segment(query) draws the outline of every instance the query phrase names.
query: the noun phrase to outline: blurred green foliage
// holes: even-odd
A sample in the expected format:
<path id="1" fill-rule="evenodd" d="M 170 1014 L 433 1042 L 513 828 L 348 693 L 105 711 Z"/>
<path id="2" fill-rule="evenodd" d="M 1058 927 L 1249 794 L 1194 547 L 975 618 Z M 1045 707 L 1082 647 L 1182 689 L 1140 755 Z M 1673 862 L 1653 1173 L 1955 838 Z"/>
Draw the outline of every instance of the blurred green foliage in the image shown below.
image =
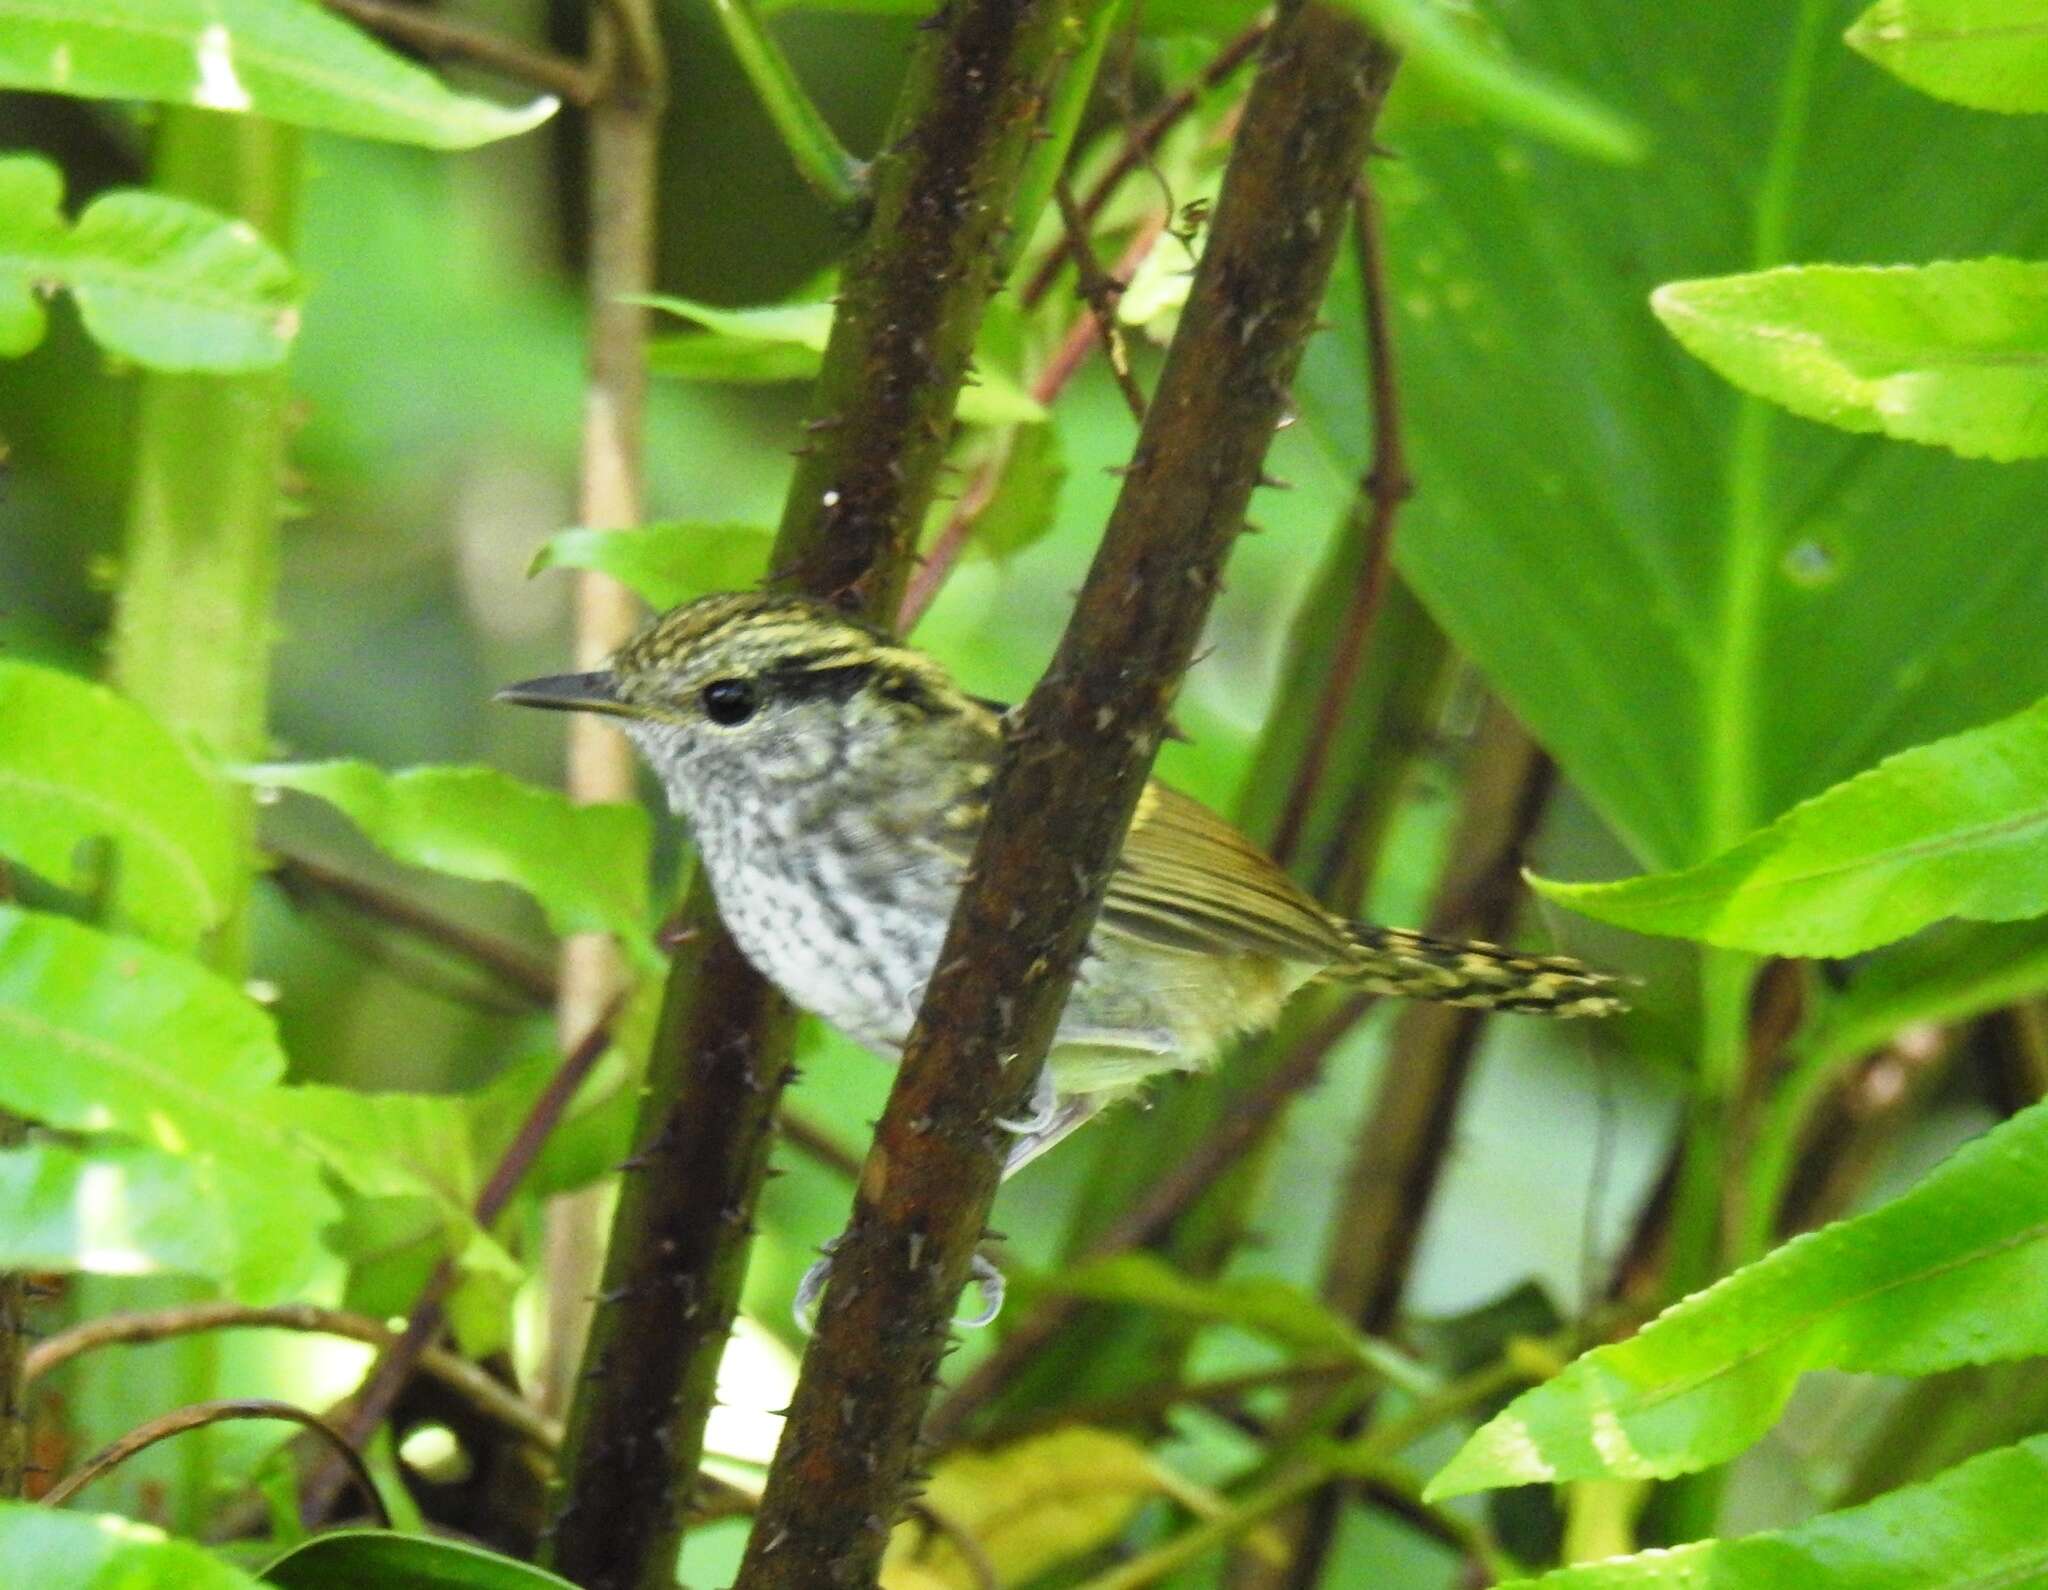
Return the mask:
<path id="1" fill-rule="evenodd" d="M 1639 940 L 1547 907 L 1520 911 L 1520 936 L 1643 975 L 1639 1011 L 1607 1031 L 1489 1022 L 1431 1178 L 1395 1348 L 1315 1299 L 1350 1205 L 1355 1141 L 1404 1072 L 1378 1014 L 1334 1042 L 1317 1086 L 1154 1253 L 1067 1272 L 1069 1258 L 1215 1128 L 1309 1025 L 1084 1133 L 1004 1192 L 1000 1217 L 1027 1296 L 1085 1295 L 1092 1306 L 994 1412 L 997 1428 L 1067 1412 L 1107 1425 L 949 1461 L 933 1484 L 953 1523 L 1000 1536 L 1003 1583 L 1119 1585 L 1112 1544 L 1176 1585 L 1267 1584 L 1286 1506 L 1329 1477 L 1356 1479 L 1315 1583 L 1439 1586 L 1551 1565 L 1559 1541 L 1788 1530 L 1546 1582 L 1787 1584 L 1942 1585 L 2011 1571 L 2006 1512 L 2039 1486 L 2039 1311 L 2041 1094 L 2048 1089 L 2040 851 L 2048 500 L 2038 262 L 2048 245 L 2048 120 L 1970 112 L 2048 108 L 2038 52 L 1991 53 L 1974 31 L 2045 23 L 2039 4 L 1842 3 L 1356 0 L 1416 53 L 1375 162 L 1403 435 L 1419 491 L 1402 512 L 1391 585 L 1305 826 L 1300 870 L 1379 920 L 1419 920 L 1442 884 L 1484 691 L 1506 700 L 1562 774 L 1522 855 L 1549 879 L 1667 874 L 1553 898 L 1718 950 Z M 759 573 L 847 225 L 803 184 L 712 15 L 676 0 L 660 13 L 677 74 L 664 127 L 658 278 L 676 315 L 653 346 L 646 536 L 572 526 L 584 356 L 582 124 L 523 111 L 477 71 L 429 74 L 299 0 L 107 7 L 108 45 L 0 0 L 0 82 L 0 175 L 0 443 L 0 1104 L 43 1128 L 0 1159 L 0 1262 L 81 1274 L 56 1309 L 86 1319 L 208 1288 L 400 1315 L 446 1258 L 455 1346 L 521 1375 L 533 1363 L 543 1199 L 606 1181 L 625 1145 L 654 999 L 645 980 L 521 1196 L 487 1232 L 469 1209 L 559 1054 L 547 1013 L 554 933 L 611 931 L 645 973 L 680 867 L 673 824 L 557 798 L 558 723 L 490 705 L 498 684 L 564 667 L 569 569 L 606 569 L 661 603 Z M 276 612 L 268 768 L 227 770 L 99 687 L 146 415 L 137 368 L 272 363 L 289 341 L 290 434 Z M 1376 456 L 1361 257 L 1353 238 L 1268 467 L 1292 486 L 1258 495 L 1162 773 L 1270 835 L 1307 750 L 1362 564 L 1357 497 Z M 1052 395 L 1034 391 L 1078 314 L 1069 276 L 1037 303 L 1024 286 L 1060 232 L 1049 212 L 1019 229 L 1019 274 L 984 328 L 951 478 L 994 492 L 916 637 L 983 696 L 1020 699 L 1056 640 L 1137 432 L 1099 356 Z M 64 1464 L 177 1400 L 238 1393 L 328 1403 L 361 1373 L 362 1348 L 262 1331 L 72 1363 L 41 1416 Z M 1095 221 L 1105 262 L 1163 228 L 1119 314 L 1136 377 L 1150 385 L 1216 185 L 1239 81 L 1207 88 Z M 847 1206 L 843 1171 L 788 1148 L 765 1198 L 716 1453 L 758 1465 L 793 1368 L 790 1293 Z M 159 120 L 192 100 L 308 126 L 295 245 L 142 189 Z M 1084 183 L 1251 15 L 1225 0 L 1142 5 L 1107 34 L 1072 163 Z M 848 149 L 876 147 L 922 4 L 773 6 L 772 34 Z M 0 1559 L 10 1583 L 255 1581 L 132 1526 L 6 1507 Z M 162 1448 L 99 1483 L 93 1504 L 193 1528 L 272 1458 L 275 1432 L 239 1424 L 178 1459 Z M 822 1140 L 858 1157 L 888 1074 L 840 1036 L 808 1024 L 790 1108 Z M 1690 1473 L 1740 1454 L 1728 1486 L 1667 1491 L 1635 1530 L 1626 1492 L 1561 1482 L 1553 1497 L 1425 1502 L 1422 1481 L 1486 1418 L 1442 1488 Z M 1531 1334 L 1652 1304 L 1749 1258 L 1759 1262 L 1501 1410 L 1579 1345 Z M 264 806 L 247 970 L 214 952 L 249 867 L 237 779 L 311 793 Z M 970 1555 L 904 1528 L 891 1552 L 892 1590 L 973 1583 Z M 579 48 L 580 7 L 477 0 L 466 23 Z M 1798 1378 L 1823 1367 L 1921 1374 L 2011 1358 L 2005 1385 Z M 684 1577 L 722 1583 L 742 1526 L 693 1533 Z M 436 1583 L 520 1583 L 457 1554 L 388 1570 Z M 1943 1464 L 2001 1447 L 1940 1476 L 1895 1454 L 1938 1419 Z M 1802 1408 L 1827 1406 L 1855 1453 L 1798 1444 Z M 1831 1520 L 1861 1465 L 1908 1489 Z M 1337 1361 L 1337 1388 L 1289 1403 L 1287 1370 Z M 389 903 L 459 924 L 474 954 L 399 921 Z M 1876 1212 L 1764 1257 L 1781 1235 L 1901 1195 Z M 1175 1383 L 1271 1381 L 1164 1411 Z M 1760 970 L 1743 950 L 1834 956 Z M 1343 1425 L 1383 1378 L 1375 1423 Z"/>

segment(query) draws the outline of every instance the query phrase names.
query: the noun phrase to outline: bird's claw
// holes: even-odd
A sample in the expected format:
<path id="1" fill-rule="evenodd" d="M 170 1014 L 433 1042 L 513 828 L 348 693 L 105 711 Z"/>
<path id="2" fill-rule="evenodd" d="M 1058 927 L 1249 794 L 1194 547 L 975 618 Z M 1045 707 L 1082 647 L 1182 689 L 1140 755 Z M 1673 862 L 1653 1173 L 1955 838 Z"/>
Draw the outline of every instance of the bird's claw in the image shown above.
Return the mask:
<path id="1" fill-rule="evenodd" d="M 808 1268 L 798 1284 L 792 1306 L 792 1315 L 799 1330 L 807 1336 L 813 1333 L 816 1324 L 817 1310 L 830 1276 L 833 1255 L 843 1239 L 835 1236 L 822 1246 L 820 1257 Z M 960 1328 L 983 1329 L 999 1315 L 1006 1295 L 1006 1281 L 1001 1271 L 978 1249 L 971 1261 L 971 1280 L 981 1293 L 982 1306 L 975 1314 L 954 1321 Z"/>
<path id="2" fill-rule="evenodd" d="M 995 1125 L 1019 1137 L 1034 1137 L 1050 1128 L 1058 1117 L 1060 1101 L 1049 1071 L 1041 1070 L 1033 1090 L 1030 1115 L 1023 1117 L 999 1117 L 994 1120 Z"/>

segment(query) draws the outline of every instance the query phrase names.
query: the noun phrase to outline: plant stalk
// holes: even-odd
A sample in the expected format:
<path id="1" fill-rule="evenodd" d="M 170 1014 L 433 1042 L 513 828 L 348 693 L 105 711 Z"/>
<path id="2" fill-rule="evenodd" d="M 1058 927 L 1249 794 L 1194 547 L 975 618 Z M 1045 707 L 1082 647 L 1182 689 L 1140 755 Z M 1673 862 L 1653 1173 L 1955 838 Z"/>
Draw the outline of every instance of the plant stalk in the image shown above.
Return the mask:
<path id="1" fill-rule="evenodd" d="M 1012 721 L 967 880 L 876 1133 L 735 1590 L 873 1584 L 892 1519 L 900 1507 L 952 1314 L 996 1188 L 1005 1133 L 994 1123 L 1029 1101 L 1165 724 L 1166 707 L 1191 659 L 1320 302 L 1341 229 L 1337 224 L 1391 73 L 1392 56 L 1349 14 L 1296 2 L 1274 27 L 1223 183 L 1214 225 L 1125 483 L 1052 665 Z"/>
<path id="2" fill-rule="evenodd" d="M 671 1581 L 724 1344 L 736 1309 L 777 1103 L 788 1076 L 794 1015 L 725 934 L 707 886 L 698 884 L 681 916 L 683 946 L 672 965 L 583 1370 L 573 1403 L 548 1555 L 551 1565 L 589 1590 L 665 1590 Z M 1065 13 L 1062 0 L 961 0 L 921 42 L 872 177 L 873 218 L 843 273 L 842 294 L 771 563 L 771 581 L 885 622 L 897 609 L 918 531 L 933 498 L 968 360 L 994 283 L 994 248 L 1046 93 Z"/>

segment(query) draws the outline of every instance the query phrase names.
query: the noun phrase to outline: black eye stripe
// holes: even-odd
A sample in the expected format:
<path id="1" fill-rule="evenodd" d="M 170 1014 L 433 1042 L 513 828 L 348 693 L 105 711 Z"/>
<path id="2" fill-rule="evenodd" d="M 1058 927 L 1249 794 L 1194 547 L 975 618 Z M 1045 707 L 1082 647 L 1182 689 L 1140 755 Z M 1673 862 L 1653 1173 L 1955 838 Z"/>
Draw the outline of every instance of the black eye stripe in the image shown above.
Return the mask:
<path id="1" fill-rule="evenodd" d="M 843 704 L 861 691 L 875 675 L 877 668 L 871 661 L 823 667 L 791 667 L 788 659 L 760 676 L 780 699 L 791 701 L 825 700 Z"/>

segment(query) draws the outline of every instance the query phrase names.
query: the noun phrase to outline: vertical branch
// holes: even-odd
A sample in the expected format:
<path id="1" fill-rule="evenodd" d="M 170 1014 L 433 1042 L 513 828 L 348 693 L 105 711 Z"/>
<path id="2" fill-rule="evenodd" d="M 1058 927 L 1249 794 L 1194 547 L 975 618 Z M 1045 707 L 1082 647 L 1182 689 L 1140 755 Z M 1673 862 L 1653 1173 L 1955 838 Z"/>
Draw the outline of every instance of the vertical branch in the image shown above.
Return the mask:
<path id="1" fill-rule="evenodd" d="M 112 677 L 118 688 L 221 760 L 258 759 L 267 751 L 266 725 L 287 409 L 287 379 L 281 370 L 231 376 L 148 373 L 141 378 L 127 536 L 110 646 Z M 152 186 L 246 220 L 275 245 L 289 252 L 300 185 L 298 133 L 254 117 L 167 108 L 158 125 Z M 251 842 L 232 919 L 213 947 L 214 965 L 233 974 L 244 960 L 242 911 L 255 865 Z M 228 791 L 248 839 L 253 833 L 253 802 L 240 788 Z"/>
<path id="2" fill-rule="evenodd" d="M 588 357 L 580 467 L 579 523 L 592 528 L 627 529 L 644 519 L 645 307 L 632 300 L 654 286 L 659 137 L 666 90 L 665 61 L 651 0 L 619 0 L 594 7 L 590 47 L 599 89 L 588 118 L 589 241 L 587 273 Z M 594 1188 L 553 1200 L 545 1215 L 546 1334 L 538 1388 L 541 1406 L 558 1413 L 566 1403 L 601 1264 L 602 1191 Z M 583 935 L 563 945 L 556 1028 L 565 1049 L 593 1027 L 624 979 L 616 946 L 603 935 Z M 568 717 L 567 790 L 579 802 L 631 801 L 635 787 L 631 748 L 617 729 L 591 714 Z M 598 668 L 632 632 L 639 610 L 631 591 L 607 575 L 586 570 L 574 587 L 574 667 Z"/>
<path id="3" fill-rule="evenodd" d="M 684 945 L 672 966 L 580 1381 L 572 1407 L 548 1557 L 557 1570 L 592 1590 L 669 1586 L 719 1361 L 738 1303 L 754 1209 L 767 1164 L 775 1108 L 788 1076 L 793 1013 L 746 962 L 720 925 L 709 889 L 700 879 L 684 911 Z M 994 283 L 994 252 L 1041 109 L 1067 13 L 1064 0 L 957 0 L 919 47 L 886 146 L 873 165 L 873 220 L 844 272 L 842 295 L 771 565 L 775 581 L 886 621 L 897 605 L 917 532 L 933 496 L 969 354 Z"/>
<path id="4" fill-rule="evenodd" d="M 1011 723 L 975 855 L 869 1156 L 738 1579 L 737 1590 L 871 1584 L 905 1485 L 951 1316 L 997 1185 L 1003 1134 L 993 1123 L 1029 1100 L 1162 732 L 1168 703 L 1189 663 L 1312 324 L 1341 230 L 1335 223 L 1364 154 L 1393 60 L 1351 17 L 1297 2 L 1275 24 L 1225 178 L 1216 219 L 1124 486 L 1053 664 Z"/>
<path id="5" fill-rule="evenodd" d="M 1361 532 L 1366 556 L 1316 710 L 1313 725 L 1274 834 L 1270 853 L 1284 865 L 1291 863 L 1321 780 L 1342 713 L 1363 660 L 1386 585 L 1398 512 L 1413 490 L 1403 440 L 1382 243 L 1376 204 L 1368 179 L 1360 177 L 1354 196 L 1354 226 L 1362 286 L 1364 335 L 1371 395 L 1373 438 L 1371 463 L 1354 507 L 1367 509 Z"/>
<path id="6" fill-rule="evenodd" d="M 126 539 L 110 647 L 111 678 L 122 691 L 220 760 L 255 760 L 268 750 L 266 729 L 288 406 L 287 375 L 277 370 L 232 376 L 149 374 L 140 377 Z M 166 107 L 156 125 L 152 187 L 245 220 L 277 247 L 290 252 L 301 176 L 300 135 L 259 117 Z M 242 856 L 226 918 L 206 951 L 214 968 L 237 980 L 247 968 L 247 907 L 255 871 L 253 795 L 244 785 L 224 788 Z M 177 1452 L 178 1478 L 173 1518 L 193 1527 L 210 1499 L 209 1438 L 201 1437 Z M 178 1401 L 200 1401 L 212 1392 L 217 1353 L 211 1342 L 193 1341 L 177 1347 L 162 1394 Z M 194 1282 L 165 1280 L 158 1300 L 193 1297 Z"/>
<path id="7" fill-rule="evenodd" d="M 1334 1217 L 1321 1292 L 1327 1304 L 1371 1333 L 1383 1334 L 1392 1326 L 1445 1161 L 1450 1138 L 1487 1012 L 1415 1002 L 1404 1005 L 1388 1046 L 1400 1063 L 1389 1068 L 1357 1141 Z M 1489 702 L 1465 779 L 1459 814 L 1448 851 L 1453 860 L 1439 883 L 1429 929 L 1454 937 L 1502 941 L 1513 921 L 1521 850 L 1542 812 L 1550 784 L 1550 764 L 1499 703 Z M 1280 1573 L 1248 1568 L 1233 1583 L 1303 1590 L 1317 1582 L 1334 1536 L 1344 1497 L 1342 1487 L 1325 1487 L 1314 1495 Z M 1357 1434 L 1367 1415 L 1363 1408 L 1346 1423 L 1342 1436 Z"/>

